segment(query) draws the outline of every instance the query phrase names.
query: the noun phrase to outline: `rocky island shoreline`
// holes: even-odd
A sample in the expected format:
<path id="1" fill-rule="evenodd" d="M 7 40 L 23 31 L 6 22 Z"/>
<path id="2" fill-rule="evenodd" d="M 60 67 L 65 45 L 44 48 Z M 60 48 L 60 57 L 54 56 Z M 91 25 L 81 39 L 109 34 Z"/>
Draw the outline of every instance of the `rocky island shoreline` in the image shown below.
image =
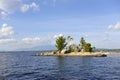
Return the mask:
<path id="1" fill-rule="evenodd" d="M 108 56 L 106 55 L 110 53 L 107 52 L 98 52 L 94 49 L 96 48 L 92 46 L 91 43 L 86 42 L 84 38 L 82 37 L 81 36 L 80 43 L 78 45 L 74 44 L 71 44 L 71 41 L 74 39 L 70 36 L 67 37 L 67 38 L 60 34 L 60 36 L 59 34 L 56 38 L 56 44 L 55 45 L 57 50 L 55 51 L 49 52 L 38 54 L 35 55 L 38 56 L 79 56 L 94 57 L 104 57 Z"/>
<path id="2" fill-rule="evenodd" d="M 64 54 L 66 53 L 54 54 L 54 52 L 47 52 L 45 53 L 37 54 L 34 56 L 61 56 L 65 57 L 70 56 L 76 56 L 89 57 L 107 57 L 107 54 L 110 54 L 107 52 L 74 52 L 68 53 Z"/>

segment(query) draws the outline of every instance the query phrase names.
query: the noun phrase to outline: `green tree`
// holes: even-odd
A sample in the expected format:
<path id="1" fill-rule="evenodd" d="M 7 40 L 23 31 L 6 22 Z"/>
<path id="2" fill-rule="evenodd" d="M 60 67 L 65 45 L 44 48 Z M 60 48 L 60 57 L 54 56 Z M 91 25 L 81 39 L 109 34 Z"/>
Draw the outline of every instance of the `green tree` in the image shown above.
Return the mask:
<path id="1" fill-rule="evenodd" d="M 90 43 L 86 43 L 84 47 L 84 51 L 87 52 L 92 52 L 91 44 Z"/>
<path id="2" fill-rule="evenodd" d="M 86 43 L 86 42 L 82 36 L 81 38 L 80 42 L 81 46 L 82 50 L 83 49 Z"/>
<path id="3" fill-rule="evenodd" d="M 93 49 L 92 48 L 90 43 L 87 43 L 83 37 L 82 36 L 80 41 L 81 45 L 81 48 L 86 52 L 92 52 Z"/>
<path id="4" fill-rule="evenodd" d="M 62 50 L 66 47 L 67 43 L 66 42 L 66 38 L 65 38 L 62 36 L 61 36 L 57 38 L 56 41 L 56 47 L 58 52 L 61 53 Z"/>

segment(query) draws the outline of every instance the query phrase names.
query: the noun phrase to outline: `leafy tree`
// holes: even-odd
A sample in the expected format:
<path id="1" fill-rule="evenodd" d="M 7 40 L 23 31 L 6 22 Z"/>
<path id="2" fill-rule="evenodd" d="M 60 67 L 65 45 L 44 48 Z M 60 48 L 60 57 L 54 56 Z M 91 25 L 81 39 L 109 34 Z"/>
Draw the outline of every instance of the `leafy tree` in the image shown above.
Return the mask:
<path id="1" fill-rule="evenodd" d="M 82 50 L 83 49 L 86 43 L 86 42 L 82 36 L 80 41 L 81 45 Z"/>
<path id="2" fill-rule="evenodd" d="M 61 52 L 66 46 L 67 45 L 66 40 L 63 36 L 59 36 L 56 40 L 56 47 L 58 52 L 61 53 Z"/>
<path id="3" fill-rule="evenodd" d="M 91 44 L 86 42 L 82 36 L 80 41 L 81 45 L 81 48 L 86 52 L 92 52 L 93 48 L 92 50 Z"/>
<path id="4" fill-rule="evenodd" d="M 86 43 L 84 47 L 84 51 L 87 52 L 92 52 L 91 44 L 90 43 Z"/>

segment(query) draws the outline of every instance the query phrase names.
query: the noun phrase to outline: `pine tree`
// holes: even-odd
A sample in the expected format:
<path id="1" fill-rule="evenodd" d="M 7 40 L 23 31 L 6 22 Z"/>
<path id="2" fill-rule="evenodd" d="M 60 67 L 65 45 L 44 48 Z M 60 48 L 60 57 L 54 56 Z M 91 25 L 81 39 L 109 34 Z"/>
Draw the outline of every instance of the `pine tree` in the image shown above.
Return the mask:
<path id="1" fill-rule="evenodd" d="M 61 52 L 66 46 L 67 45 L 66 40 L 63 36 L 61 36 L 57 38 L 56 43 L 56 47 L 58 52 L 61 53 Z"/>

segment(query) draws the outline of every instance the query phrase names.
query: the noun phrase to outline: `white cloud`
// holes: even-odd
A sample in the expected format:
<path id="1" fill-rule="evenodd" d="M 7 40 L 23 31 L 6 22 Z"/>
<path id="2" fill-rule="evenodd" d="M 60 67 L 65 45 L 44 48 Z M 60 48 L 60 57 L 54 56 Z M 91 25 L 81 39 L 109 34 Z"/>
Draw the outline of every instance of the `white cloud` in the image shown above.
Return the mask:
<path id="1" fill-rule="evenodd" d="M 39 5 L 38 5 L 34 2 L 33 2 L 30 4 L 26 4 L 24 0 L 0 0 L 0 12 L 1 10 L 0 17 L 2 19 L 6 19 L 9 13 L 10 14 L 16 11 L 18 11 L 25 12 L 32 9 L 35 10 L 39 10 Z"/>
<path id="2" fill-rule="evenodd" d="M 36 40 L 35 38 L 23 38 L 22 41 L 26 43 L 29 43 Z"/>
<path id="3" fill-rule="evenodd" d="M 31 49 L 35 47 L 39 46 L 43 47 L 41 46 L 53 45 L 52 42 L 52 40 L 50 38 L 46 37 L 25 37 L 27 38 L 23 38 L 19 40 L 14 38 L 2 39 L 0 39 L 0 51 L 5 50 L 20 50 L 27 49 Z"/>
<path id="4" fill-rule="evenodd" d="M 9 39 L 0 39 L 0 44 L 12 43 L 16 42 L 16 39 L 11 39 L 13 38 Z"/>
<path id="5" fill-rule="evenodd" d="M 6 12 L 2 11 L 0 13 L 0 18 L 4 20 L 8 20 L 9 18 L 8 19 L 8 14 Z"/>
<path id="6" fill-rule="evenodd" d="M 46 37 L 28 37 L 21 39 L 19 42 L 19 49 L 24 48 L 33 48 L 39 46 L 40 46 L 52 45 L 52 40 L 50 38 Z"/>
<path id="7" fill-rule="evenodd" d="M 23 37 L 22 42 L 29 44 L 40 43 L 46 42 L 45 41 L 48 39 L 46 38 L 38 37 L 35 37 L 31 38 L 24 38 Z"/>
<path id="8" fill-rule="evenodd" d="M 21 8 L 21 11 L 24 12 L 28 11 L 29 9 L 29 5 L 28 4 L 24 4 Z"/>
<path id="9" fill-rule="evenodd" d="M 8 24 L 3 24 L 1 28 L 0 29 L 0 45 L 2 45 L 6 44 L 6 45 L 10 43 L 11 44 L 17 41 L 16 40 L 16 39 L 13 38 L 14 34 L 15 36 L 15 31 L 12 26 L 6 25 Z"/>
<path id="10" fill-rule="evenodd" d="M 23 4 L 21 7 L 21 11 L 24 12 L 28 11 L 30 9 L 39 10 L 39 5 L 38 5 L 34 2 L 30 4 Z"/>
<path id="11" fill-rule="evenodd" d="M 35 2 L 31 2 L 33 3 L 29 6 L 35 10 L 39 10 L 39 4 L 38 6 Z"/>
<path id="12" fill-rule="evenodd" d="M 23 0 L 0 0 L 0 9 L 8 13 L 13 12 L 15 10 L 16 10 L 21 6 L 22 2 L 21 1 Z"/>
<path id="13" fill-rule="evenodd" d="M 57 34 L 59 35 L 54 35 L 54 38 L 57 38 L 63 36 L 63 34 Z"/>
<path id="14" fill-rule="evenodd" d="M 25 11 L 29 10 L 30 9 L 39 10 L 39 5 L 38 5 L 34 2 L 33 2 L 30 4 L 26 4 L 22 1 L 24 0 L 0 0 L 0 9 L 8 13 L 14 12 L 16 10 L 20 10 L 24 12 Z"/>
<path id="15" fill-rule="evenodd" d="M 1 51 L 6 50 L 19 50 L 29 48 L 27 49 L 32 48 L 39 46 L 43 46 L 52 45 L 53 43 L 51 42 L 53 42 L 51 37 L 50 36 L 42 37 L 27 37 L 18 39 L 16 39 L 20 37 L 15 37 L 16 32 L 13 28 L 13 27 L 6 24 L 3 24 L 1 28 L 0 29 L 0 49 Z"/>
<path id="16" fill-rule="evenodd" d="M 120 30 L 120 22 L 116 23 L 118 24 L 113 25 L 109 25 L 108 28 L 110 30 Z"/>
<path id="17" fill-rule="evenodd" d="M 4 38 L 3 37 L 7 38 L 8 36 L 8 38 L 14 35 L 15 35 L 15 31 L 12 26 L 6 25 L 8 24 L 3 24 L 0 30 L 0 38 Z"/>

